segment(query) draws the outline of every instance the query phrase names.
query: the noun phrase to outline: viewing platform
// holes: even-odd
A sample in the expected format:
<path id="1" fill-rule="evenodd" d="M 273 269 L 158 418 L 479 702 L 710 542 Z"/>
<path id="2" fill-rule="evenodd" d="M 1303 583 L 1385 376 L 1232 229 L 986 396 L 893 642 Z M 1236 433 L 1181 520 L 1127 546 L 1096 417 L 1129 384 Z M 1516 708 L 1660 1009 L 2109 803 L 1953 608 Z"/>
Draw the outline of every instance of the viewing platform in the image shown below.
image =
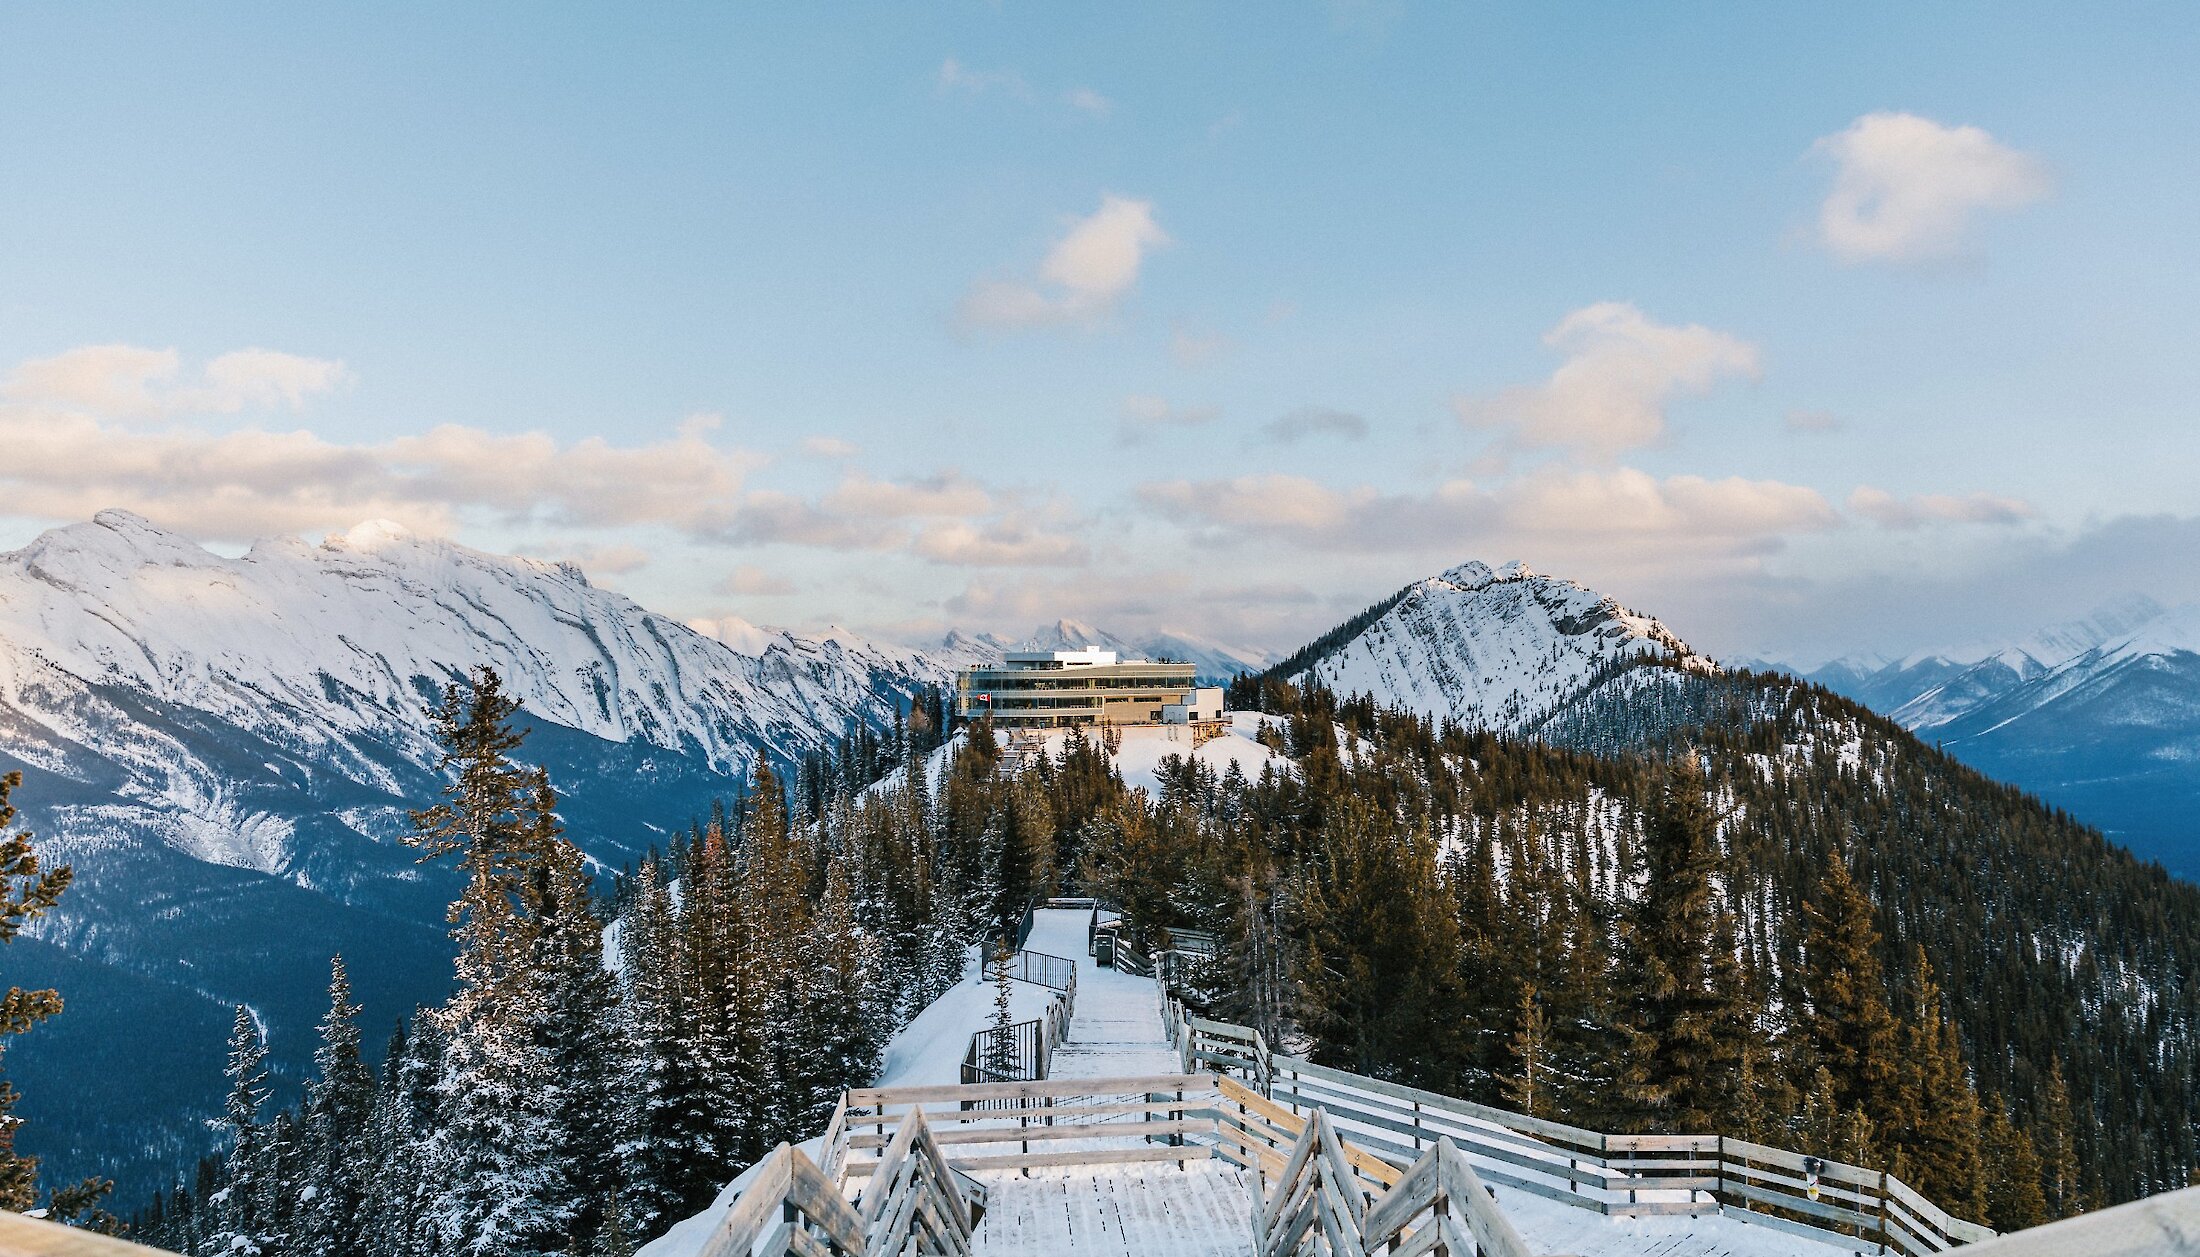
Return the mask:
<path id="1" fill-rule="evenodd" d="M 774 1152 L 694 1250 L 706 1257 L 904 1253 L 959 1257 L 1297 1257 L 1301 1254 L 1473 1257 L 1814 1257 L 1889 1253 L 1917 1257 L 1993 1237 L 1991 1230 L 1950 1216 L 1886 1173 L 1711 1134 L 1610 1135 L 1481 1106 L 1276 1054 L 1251 1030 L 1188 1015 L 1155 980 L 1096 963 L 1087 951 L 1088 910 L 1038 909 L 1026 945 L 1052 972 L 1065 957 L 1075 966 L 1054 997 L 1075 1006 L 1047 1019 L 1063 1037 L 1041 1054 L 1043 1076 L 1015 1081 L 849 1090 L 821 1139 Z"/>

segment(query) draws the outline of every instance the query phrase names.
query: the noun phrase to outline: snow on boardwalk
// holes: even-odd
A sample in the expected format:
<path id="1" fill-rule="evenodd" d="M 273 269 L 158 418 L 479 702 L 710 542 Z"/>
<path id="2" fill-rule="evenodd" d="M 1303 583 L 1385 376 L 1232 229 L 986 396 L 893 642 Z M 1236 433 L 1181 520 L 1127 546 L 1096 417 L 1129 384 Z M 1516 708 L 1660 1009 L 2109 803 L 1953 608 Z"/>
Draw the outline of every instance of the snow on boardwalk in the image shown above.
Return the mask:
<path id="1" fill-rule="evenodd" d="M 1076 909 L 1038 909 L 1025 949 L 1073 960 L 1077 967 L 1077 1003 L 1068 1038 L 1055 1052 L 1049 1071 L 1051 1078 L 1137 1077 L 1181 1072 L 1182 1062 L 1163 1026 L 1159 991 L 1152 978 L 1139 978 L 1097 965 L 1087 953 L 1089 911 Z"/>
<path id="2" fill-rule="evenodd" d="M 1249 1212 L 1253 1189 L 1245 1173 L 1215 1161 L 1192 1161 L 1181 1171 L 1172 1164 L 1035 1171 L 1029 1178 L 1001 1172 L 981 1175 L 990 1193 L 987 1212 L 972 1242 L 972 1257 L 1246 1257 L 1252 1246 Z"/>

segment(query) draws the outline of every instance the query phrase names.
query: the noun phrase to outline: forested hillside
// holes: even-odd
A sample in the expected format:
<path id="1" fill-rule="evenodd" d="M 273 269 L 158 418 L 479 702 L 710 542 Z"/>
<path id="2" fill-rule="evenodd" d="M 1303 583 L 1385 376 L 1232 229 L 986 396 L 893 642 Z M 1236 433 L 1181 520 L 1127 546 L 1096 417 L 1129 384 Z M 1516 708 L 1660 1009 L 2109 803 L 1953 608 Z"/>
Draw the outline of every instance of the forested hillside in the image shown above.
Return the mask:
<path id="1" fill-rule="evenodd" d="M 1720 1131 L 1892 1169 L 1949 1209 L 2006 1228 L 2186 1183 L 2195 1163 L 2192 1033 L 2200 1003 L 2200 895 L 2066 819 L 1949 761 L 1847 700 L 1784 680 L 1643 665 L 1611 668 L 1535 740 L 1471 732 L 1312 689 L 1240 686 L 1273 717 L 1260 736 L 1289 759 L 1258 776 L 1165 760 L 1157 792 L 1126 791 L 1105 747 L 1078 737 L 1017 771 L 982 723 L 953 744 L 935 781 L 907 735 L 805 766 L 797 791 L 768 784 L 621 881 L 608 904 L 615 976 L 601 976 L 574 921 L 576 874 L 512 919 L 505 989 L 537 995 L 484 1000 L 462 909 L 460 995 L 415 1019 L 376 1080 L 354 1062 L 339 988 L 302 1109 L 269 1113 L 249 1018 L 232 1044 L 230 1147 L 138 1221 L 144 1235 L 197 1254 L 230 1250 L 242 1234 L 262 1253 L 457 1254 L 495 1234 L 515 1252 L 622 1253 L 707 1197 L 777 1138 L 801 1138 L 838 1087 L 865 1079 L 883 1036 L 954 979 L 970 946 L 1001 935 L 1035 895 L 1078 890 L 1111 898 L 1149 946 L 1185 928 L 1216 931 L 1224 947 L 1186 994 L 1324 1062 L 1603 1129 Z M 515 1112 L 472 1100 L 485 1063 L 466 1035 L 489 1008 L 516 1060 L 554 1080 Z M 353 1214 L 342 1227 L 294 1205 L 333 1191 Z M 548 1149 L 545 1174 L 500 1151 L 504 1146 Z M 527 786 L 510 796 L 509 816 L 541 818 Z M 498 1213 L 484 1203 L 517 1189 L 527 1209 Z"/>

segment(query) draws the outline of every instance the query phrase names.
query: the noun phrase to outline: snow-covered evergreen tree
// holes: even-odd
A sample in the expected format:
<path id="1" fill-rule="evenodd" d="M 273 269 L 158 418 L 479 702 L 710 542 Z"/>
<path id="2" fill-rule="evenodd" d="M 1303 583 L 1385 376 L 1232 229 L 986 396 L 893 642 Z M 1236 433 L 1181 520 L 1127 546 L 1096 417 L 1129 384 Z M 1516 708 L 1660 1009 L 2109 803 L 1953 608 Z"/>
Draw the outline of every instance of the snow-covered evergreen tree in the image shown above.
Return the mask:
<path id="1" fill-rule="evenodd" d="M 212 1246 L 215 1252 L 254 1257 L 266 1251 L 268 1236 L 263 1204 L 267 1197 L 266 1175 L 270 1172 L 269 1133 L 260 1116 L 269 1094 L 269 1077 L 265 1063 L 266 1048 L 258 1023 L 248 1006 L 237 1005 L 224 1073 L 231 1083 L 221 1124 L 228 1145 L 223 1164 L 224 1184 L 216 1200 L 219 1224 Z"/>

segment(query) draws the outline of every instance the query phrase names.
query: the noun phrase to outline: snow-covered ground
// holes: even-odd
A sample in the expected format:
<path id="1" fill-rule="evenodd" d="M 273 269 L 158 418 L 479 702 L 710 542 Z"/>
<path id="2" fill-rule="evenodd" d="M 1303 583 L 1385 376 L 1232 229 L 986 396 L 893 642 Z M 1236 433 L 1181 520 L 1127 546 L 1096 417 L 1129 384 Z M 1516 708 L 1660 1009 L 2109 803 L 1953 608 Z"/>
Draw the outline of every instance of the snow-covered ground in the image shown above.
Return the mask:
<path id="1" fill-rule="evenodd" d="M 1288 768 L 1291 761 L 1256 740 L 1264 716 L 1256 712 L 1227 712 L 1227 731 L 1195 748 L 1191 729 L 1186 726 L 1131 726 L 1124 729 L 1119 748 L 1112 757 L 1127 787 L 1157 793 L 1159 789 L 1158 773 L 1164 761 L 1172 756 L 1187 758 L 1208 765 L 1219 777 L 1234 761 L 1249 780 L 1257 779 L 1265 766 L 1274 762 L 1279 770 Z M 1067 731 L 1054 731 L 1046 736 L 1047 755 L 1059 757 L 1069 736 Z M 1078 954 L 1082 955 L 1082 935 L 1080 931 Z"/>
<path id="2" fill-rule="evenodd" d="M 940 996 L 889 1041 L 875 1086 L 889 1087 L 960 1083 L 960 1067 L 972 1035 L 990 1025 L 994 1012 L 995 987 L 978 968 L 974 951 L 966 966 L 965 979 L 952 990 Z M 1053 995 L 1047 989 L 1024 982 L 1011 983 L 1011 1017 L 1018 1022 L 1043 1016 Z"/>
<path id="3" fill-rule="evenodd" d="M 1163 1028 L 1158 988 L 1150 978 L 1139 978 L 1097 965 L 1087 953 L 1086 937 L 1090 916 L 1086 910 L 1044 909 L 1038 910 L 1026 949 L 1077 961 L 1077 998 L 1069 1039 L 1055 1054 L 1051 1076 L 1069 1078 L 1135 1077 L 1181 1072 L 1181 1060 Z"/>

